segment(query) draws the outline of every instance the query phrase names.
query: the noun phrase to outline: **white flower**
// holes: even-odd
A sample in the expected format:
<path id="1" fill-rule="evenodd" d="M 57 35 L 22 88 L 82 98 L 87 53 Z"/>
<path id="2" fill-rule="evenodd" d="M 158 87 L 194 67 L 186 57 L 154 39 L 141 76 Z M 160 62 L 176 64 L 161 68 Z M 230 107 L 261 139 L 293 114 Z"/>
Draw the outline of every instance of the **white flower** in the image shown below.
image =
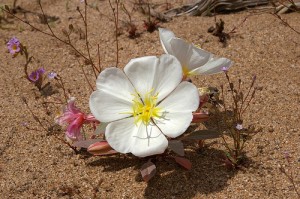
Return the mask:
<path id="1" fill-rule="evenodd" d="M 217 58 L 212 54 L 200 48 L 199 48 L 192 44 L 189 44 L 185 41 L 181 39 L 176 37 L 172 31 L 163 28 L 159 28 L 159 34 L 161 43 L 164 50 L 166 54 L 170 54 L 176 57 L 182 65 L 183 75 L 185 77 L 202 74 L 204 75 L 213 74 L 221 72 L 224 67 L 228 69 L 231 65 L 232 61 L 226 58 Z"/>
<path id="2" fill-rule="evenodd" d="M 137 156 L 143 157 L 163 153 L 168 145 L 168 139 L 164 136 L 174 138 L 185 132 L 192 120 L 192 112 L 196 110 L 199 104 L 199 96 L 197 88 L 192 84 L 188 82 L 181 82 L 182 76 L 182 71 L 181 66 L 177 59 L 170 55 L 163 55 L 159 58 L 152 56 L 144 57 L 133 59 L 125 66 L 124 72 L 117 68 L 109 68 L 104 70 L 99 76 L 97 80 L 97 90 L 92 93 L 89 104 L 92 113 L 100 122 L 109 122 L 105 132 L 105 137 L 112 148 L 121 153 L 132 153 Z"/>
<path id="3" fill-rule="evenodd" d="M 236 127 L 237 130 L 242 130 L 243 128 L 242 124 L 237 124 Z"/>

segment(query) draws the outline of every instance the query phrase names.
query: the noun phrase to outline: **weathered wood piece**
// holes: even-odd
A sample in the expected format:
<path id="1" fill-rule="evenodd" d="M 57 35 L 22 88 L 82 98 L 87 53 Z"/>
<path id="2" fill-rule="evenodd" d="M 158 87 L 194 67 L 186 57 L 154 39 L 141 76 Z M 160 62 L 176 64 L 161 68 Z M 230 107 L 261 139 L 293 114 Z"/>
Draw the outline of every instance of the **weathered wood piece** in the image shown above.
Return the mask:
<path id="1" fill-rule="evenodd" d="M 169 10 L 164 13 L 167 16 L 171 17 L 183 15 L 200 16 L 208 16 L 215 12 L 224 12 L 235 11 L 243 9 L 250 7 L 265 5 L 271 2 L 271 0 L 198 0 L 193 4 L 187 5 L 181 6 L 181 7 Z"/>

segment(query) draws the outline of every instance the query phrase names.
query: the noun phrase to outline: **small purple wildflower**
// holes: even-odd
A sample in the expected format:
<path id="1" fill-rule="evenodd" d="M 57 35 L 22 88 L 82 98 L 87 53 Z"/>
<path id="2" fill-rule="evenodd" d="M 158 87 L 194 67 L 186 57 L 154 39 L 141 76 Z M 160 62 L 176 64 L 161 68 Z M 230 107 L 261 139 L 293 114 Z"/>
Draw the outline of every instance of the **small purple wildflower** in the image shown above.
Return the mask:
<path id="1" fill-rule="evenodd" d="M 21 44 L 19 40 L 15 37 L 11 38 L 7 44 L 7 47 L 10 53 L 13 55 L 21 51 Z"/>
<path id="2" fill-rule="evenodd" d="M 30 81 L 34 82 L 35 83 L 40 80 L 40 79 L 45 72 L 45 69 L 44 68 L 40 68 L 32 72 L 29 76 Z"/>
<path id="3" fill-rule="evenodd" d="M 237 130 L 242 130 L 243 128 L 242 124 L 237 124 L 236 127 Z"/>
<path id="4" fill-rule="evenodd" d="M 57 73 L 53 72 L 50 72 L 48 75 L 49 80 L 50 79 L 53 79 L 57 77 Z"/>
<path id="5" fill-rule="evenodd" d="M 222 69 L 220 69 L 224 72 L 227 72 L 229 68 L 230 67 L 222 67 Z"/>

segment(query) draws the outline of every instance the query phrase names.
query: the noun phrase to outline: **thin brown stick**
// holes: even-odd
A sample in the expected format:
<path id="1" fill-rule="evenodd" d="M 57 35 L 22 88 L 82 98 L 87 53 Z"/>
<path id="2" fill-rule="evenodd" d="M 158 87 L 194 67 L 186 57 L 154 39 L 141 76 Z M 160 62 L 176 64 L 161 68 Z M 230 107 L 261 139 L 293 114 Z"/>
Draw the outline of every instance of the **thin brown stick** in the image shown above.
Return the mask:
<path id="1" fill-rule="evenodd" d="M 36 27 L 29 23 L 30 22 L 25 21 L 9 11 L 5 10 L 7 9 L 0 8 L 3 11 L 9 14 L 20 21 L 26 24 L 36 31 L 40 32 L 41 33 L 56 39 L 61 42 L 70 47 L 79 55 L 84 58 L 84 59 L 89 61 L 89 58 L 88 58 L 82 53 L 78 50 L 76 48 L 72 43 L 68 42 L 65 41 L 60 38 L 54 34 L 46 32 Z"/>
<path id="2" fill-rule="evenodd" d="M 92 65 L 92 69 L 96 79 L 97 77 L 96 71 L 99 72 L 95 65 L 94 65 L 93 61 L 91 57 L 89 44 L 88 39 L 88 33 L 87 16 L 87 1 L 85 1 L 85 9 L 84 13 L 85 15 L 84 17 L 82 13 L 79 9 L 79 7 L 77 10 L 79 13 L 83 21 L 85 29 L 85 42 L 88 55 L 89 60 L 88 60 L 91 65 Z"/>
<path id="3" fill-rule="evenodd" d="M 112 5 L 111 0 L 109 0 L 109 4 L 112 10 L 114 18 L 115 30 L 116 47 L 116 67 L 118 67 L 119 59 L 119 51 L 118 36 L 118 14 L 119 0 L 116 0 L 116 12 L 115 9 Z"/>
<path id="4" fill-rule="evenodd" d="M 59 84 L 60 84 L 64 94 L 65 101 L 67 104 L 68 100 L 68 97 L 66 93 L 65 86 L 64 88 L 64 83 L 61 77 L 58 75 L 58 78 L 55 78 Z"/>
<path id="5" fill-rule="evenodd" d="M 47 133 L 49 132 L 44 126 L 40 120 L 34 113 L 29 106 L 29 105 L 25 97 L 23 97 L 21 98 L 24 103 L 25 104 L 27 109 L 29 110 L 35 121 L 37 121 L 44 131 Z"/>
<path id="6" fill-rule="evenodd" d="M 41 0 L 38 0 L 38 3 L 43 15 L 43 17 L 45 20 L 46 24 L 48 28 L 52 34 L 52 35 L 56 36 L 53 31 L 49 24 L 46 16 L 44 12 L 41 4 Z"/>
<path id="7" fill-rule="evenodd" d="M 101 65 L 101 61 L 100 50 L 100 46 L 98 43 L 97 48 L 98 61 L 99 73 L 102 71 Z"/>
<path id="8" fill-rule="evenodd" d="M 83 68 L 80 63 L 78 59 L 76 59 L 78 63 L 80 68 L 81 68 L 82 72 L 83 73 L 86 80 L 90 87 L 93 92 L 94 90 L 86 75 L 86 73 L 85 73 Z"/>
<path id="9" fill-rule="evenodd" d="M 280 16 L 276 13 L 268 13 L 276 17 L 280 20 L 281 20 L 281 21 L 284 25 L 288 27 L 295 32 L 300 35 L 300 32 L 295 29 L 288 23 L 281 18 L 281 16 Z"/>

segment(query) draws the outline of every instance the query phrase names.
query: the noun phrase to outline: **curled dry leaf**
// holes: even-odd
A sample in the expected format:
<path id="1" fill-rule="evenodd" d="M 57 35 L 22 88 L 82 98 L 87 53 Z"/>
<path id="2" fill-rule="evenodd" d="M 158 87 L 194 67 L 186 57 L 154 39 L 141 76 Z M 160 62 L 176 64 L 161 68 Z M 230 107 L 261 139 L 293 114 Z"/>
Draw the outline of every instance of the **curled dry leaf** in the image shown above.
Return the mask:
<path id="1" fill-rule="evenodd" d="M 191 170 L 192 165 L 190 161 L 188 159 L 181 157 L 174 157 L 175 161 L 180 165 L 186 169 L 189 170 Z"/>
<path id="2" fill-rule="evenodd" d="M 147 182 L 156 174 L 156 168 L 155 164 L 154 164 L 150 161 L 146 162 L 148 163 L 143 164 L 140 171 L 143 179 L 146 183 Z"/>

